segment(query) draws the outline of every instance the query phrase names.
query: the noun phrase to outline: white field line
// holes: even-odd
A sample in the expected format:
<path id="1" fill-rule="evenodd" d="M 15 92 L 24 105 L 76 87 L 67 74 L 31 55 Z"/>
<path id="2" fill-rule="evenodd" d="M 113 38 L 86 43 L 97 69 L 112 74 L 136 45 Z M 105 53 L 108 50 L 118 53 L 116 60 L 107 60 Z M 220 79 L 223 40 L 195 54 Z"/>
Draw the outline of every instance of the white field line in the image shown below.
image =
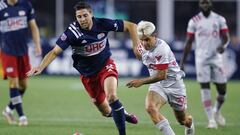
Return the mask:
<path id="1" fill-rule="evenodd" d="M 72 122 L 76 123 L 77 122 L 82 123 L 87 122 L 87 123 L 91 122 L 96 123 L 113 123 L 109 117 L 109 119 L 105 118 L 107 119 L 96 119 L 80 118 L 78 119 L 74 118 L 70 119 L 72 118 L 30 118 L 29 121 L 32 122 L 47 122 L 45 123 L 52 122 L 57 122 L 55 123 L 63 122 L 61 123 L 68 122 Z M 207 121 L 205 122 L 201 121 L 197 121 L 197 123 L 195 120 L 194 124 L 197 126 L 204 126 L 206 125 L 207 127 Z M 240 125 L 240 123 L 236 122 L 235 123 L 231 122 L 227 122 L 226 124 L 227 128 L 229 126 L 235 126 L 239 127 Z M 152 122 L 150 121 L 141 121 L 140 119 L 139 124 L 152 124 Z M 176 122 L 170 122 L 171 125 L 180 125 Z M 1 122 L 3 120 L 6 120 L 1 117 L 0 118 Z"/>

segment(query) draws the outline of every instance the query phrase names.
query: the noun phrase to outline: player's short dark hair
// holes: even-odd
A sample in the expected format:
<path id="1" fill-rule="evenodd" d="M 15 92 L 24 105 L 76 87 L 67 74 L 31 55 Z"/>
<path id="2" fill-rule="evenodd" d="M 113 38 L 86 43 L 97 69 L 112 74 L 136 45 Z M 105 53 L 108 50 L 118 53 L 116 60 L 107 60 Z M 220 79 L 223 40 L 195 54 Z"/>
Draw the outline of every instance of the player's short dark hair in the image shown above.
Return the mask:
<path id="1" fill-rule="evenodd" d="M 81 1 L 77 3 L 76 3 L 74 7 L 75 11 L 83 9 L 88 9 L 86 10 L 92 11 L 91 5 L 86 2 L 82 1 Z"/>

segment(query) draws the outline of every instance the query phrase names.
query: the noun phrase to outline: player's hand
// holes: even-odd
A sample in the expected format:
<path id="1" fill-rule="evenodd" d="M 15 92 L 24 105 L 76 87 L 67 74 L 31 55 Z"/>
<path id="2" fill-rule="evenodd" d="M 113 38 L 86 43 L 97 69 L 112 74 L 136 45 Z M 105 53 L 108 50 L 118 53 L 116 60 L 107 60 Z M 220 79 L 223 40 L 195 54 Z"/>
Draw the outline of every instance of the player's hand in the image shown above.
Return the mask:
<path id="1" fill-rule="evenodd" d="M 40 45 L 38 46 L 36 46 L 35 49 L 35 54 L 36 56 L 40 56 L 42 53 L 42 49 Z"/>
<path id="2" fill-rule="evenodd" d="M 28 77 L 33 76 L 35 76 L 41 74 L 42 70 L 40 67 L 35 67 L 33 68 L 29 71 L 26 73 Z"/>
<path id="3" fill-rule="evenodd" d="M 222 45 L 218 47 L 217 50 L 221 55 L 225 50 L 224 45 L 223 47 Z"/>
<path id="4" fill-rule="evenodd" d="M 133 80 L 129 82 L 125 85 L 129 88 L 134 87 L 136 88 L 142 86 L 143 84 L 141 80 Z"/>

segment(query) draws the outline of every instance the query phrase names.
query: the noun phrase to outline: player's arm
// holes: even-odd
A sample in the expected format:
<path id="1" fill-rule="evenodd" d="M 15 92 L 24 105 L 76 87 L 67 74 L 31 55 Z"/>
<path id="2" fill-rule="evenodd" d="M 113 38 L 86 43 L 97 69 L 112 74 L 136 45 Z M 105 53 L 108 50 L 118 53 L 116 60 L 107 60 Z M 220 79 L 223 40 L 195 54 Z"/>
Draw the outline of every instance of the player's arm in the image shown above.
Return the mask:
<path id="1" fill-rule="evenodd" d="M 225 49 L 226 49 L 230 42 L 230 35 L 228 31 L 224 32 L 221 33 L 222 45 L 220 45 L 217 49 L 217 50 L 219 53 L 223 53 Z"/>
<path id="2" fill-rule="evenodd" d="M 167 78 L 167 73 L 168 69 L 164 69 L 162 70 L 158 70 L 157 74 L 155 74 L 155 75 L 140 79 L 133 80 L 127 83 L 126 86 L 129 88 L 134 87 L 136 88 L 141 86 L 145 84 L 149 84 L 154 83 L 159 81 L 164 80 Z"/>
<path id="3" fill-rule="evenodd" d="M 29 22 L 29 27 L 30 27 L 33 40 L 33 41 L 35 45 L 35 53 L 37 56 L 41 55 L 42 51 L 40 41 L 40 36 L 38 27 L 36 23 L 35 19 L 31 19 Z"/>
<path id="4" fill-rule="evenodd" d="M 41 74 L 41 73 L 56 57 L 63 51 L 57 44 L 51 51 L 47 53 L 41 62 L 39 66 L 31 69 L 27 74 L 27 76 L 31 76 Z"/>
<path id="5" fill-rule="evenodd" d="M 137 25 L 133 23 L 128 21 L 124 21 L 124 31 L 128 31 L 132 40 L 133 44 L 133 50 L 135 55 L 137 59 L 141 59 L 141 55 L 138 50 L 138 45 L 140 45 L 140 39 L 138 38 L 137 31 Z"/>
<path id="6" fill-rule="evenodd" d="M 184 46 L 185 46 L 182 58 L 180 62 L 180 67 L 183 71 L 184 69 L 184 64 L 190 51 L 191 51 L 192 45 L 194 38 L 194 36 L 189 34 L 188 33 Z"/>

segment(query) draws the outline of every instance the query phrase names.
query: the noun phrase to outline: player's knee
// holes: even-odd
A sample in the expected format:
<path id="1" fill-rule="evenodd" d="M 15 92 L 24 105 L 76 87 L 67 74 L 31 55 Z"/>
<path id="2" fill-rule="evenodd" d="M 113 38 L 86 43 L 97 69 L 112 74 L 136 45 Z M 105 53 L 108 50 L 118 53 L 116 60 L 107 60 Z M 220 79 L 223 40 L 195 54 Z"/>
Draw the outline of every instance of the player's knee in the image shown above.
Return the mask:
<path id="1" fill-rule="evenodd" d="M 157 111 L 157 109 L 152 105 L 147 105 L 146 108 L 145 108 L 149 115 L 150 113 L 150 115 L 156 113 Z"/>
<path id="2" fill-rule="evenodd" d="M 20 85 L 19 88 L 21 91 L 25 91 L 27 88 L 27 86 L 25 85 Z"/>
<path id="3" fill-rule="evenodd" d="M 226 90 L 218 90 L 218 94 L 222 96 L 224 96 L 226 94 Z"/>

